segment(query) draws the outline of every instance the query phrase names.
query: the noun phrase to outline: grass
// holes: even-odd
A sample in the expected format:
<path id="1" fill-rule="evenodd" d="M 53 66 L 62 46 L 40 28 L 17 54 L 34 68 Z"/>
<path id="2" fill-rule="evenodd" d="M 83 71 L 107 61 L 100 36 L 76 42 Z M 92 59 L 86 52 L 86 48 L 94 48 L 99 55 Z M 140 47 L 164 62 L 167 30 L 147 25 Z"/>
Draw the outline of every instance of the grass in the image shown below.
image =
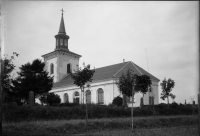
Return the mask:
<path id="1" fill-rule="evenodd" d="M 158 117 L 134 117 L 134 132 L 131 131 L 131 118 L 110 118 L 94 119 L 90 119 L 88 125 L 88 135 L 111 135 L 111 131 L 113 135 L 132 135 L 133 132 L 136 135 L 160 135 L 183 134 L 192 134 L 197 134 L 197 130 L 198 118 L 197 116 L 166 116 L 162 117 L 156 116 Z M 40 120 L 36 121 L 32 121 L 14 122 L 3 122 L 3 135 L 9 136 L 14 134 L 22 136 L 27 135 L 64 135 L 81 134 L 86 135 L 86 129 L 85 120 L 55 120 L 45 121 Z"/>
<path id="2" fill-rule="evenodd" d="M 125 130 L 110 130 L 98 132 L 96 132 L 88 134 L 88 135 L 109 136 L 133 136 L 131 135 L 138 136 L 198 136 L 198 129 L 197 125 L 193 125 L 191 126 L 185 126 L 171 127 L 159 128 L 143 129 L 135 129 L 133 132 L 131 129 Z"/>

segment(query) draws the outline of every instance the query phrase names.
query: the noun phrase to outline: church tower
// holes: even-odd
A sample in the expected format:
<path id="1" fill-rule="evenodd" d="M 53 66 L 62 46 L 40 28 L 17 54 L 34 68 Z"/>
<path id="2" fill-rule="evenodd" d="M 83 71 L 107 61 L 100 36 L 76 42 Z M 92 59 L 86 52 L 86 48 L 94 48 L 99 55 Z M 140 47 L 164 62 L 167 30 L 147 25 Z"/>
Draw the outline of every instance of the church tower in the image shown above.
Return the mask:
<path id="1" fill-rule="evenodd" d="M 64 11 L 62 10 L 61 9 L 62 13 L 61 20 L 59 30 L 57 35 L 55 35 L 56 44 L 55 45 L 55 50 L 42 56 L 44 58 L 45 66 L 45 70 L 52 76 L 54 76 L 54 82 L 58 82 L 68 75 L 71 72 L 73 72 L 79 68 L 79 58 L 82 56 L 70 51 L 69 50 L 68 42 L 69 38 L 70 37 L 66 34 L 64 21 L 63 14 Z"/>

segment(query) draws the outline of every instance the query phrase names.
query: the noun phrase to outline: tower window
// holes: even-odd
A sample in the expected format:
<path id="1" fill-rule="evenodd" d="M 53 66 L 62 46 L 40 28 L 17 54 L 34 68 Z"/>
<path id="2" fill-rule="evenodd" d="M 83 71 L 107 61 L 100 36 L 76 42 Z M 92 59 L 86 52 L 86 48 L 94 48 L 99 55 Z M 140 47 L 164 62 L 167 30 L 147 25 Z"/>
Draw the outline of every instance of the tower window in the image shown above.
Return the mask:
<path id="1" fill-rule="evenodd" d="M 50 74 L 54 74 L 54 66 L 52 62 L 50 65 Z"/>
<path id="2" fill-rule="evenodd" d="M 64 43 L 66 47 L 67 45 L 67 40 L 65 38 Z"/>
<path id="3" fill-rule="evenodd" d="M 58 39 L 56 39 L 56 46 L 58 46 Z"/>
<path id="4" fill-rule="evenodd" d="M 60 39 L 60 45 L 63 45 L 63 39 Z"/>
<path id="5" fill-rule="evenodd" d="M 68 75 L 71 71 L 71 67 L 70 64 L 67 64 L 67 73 Z"/>

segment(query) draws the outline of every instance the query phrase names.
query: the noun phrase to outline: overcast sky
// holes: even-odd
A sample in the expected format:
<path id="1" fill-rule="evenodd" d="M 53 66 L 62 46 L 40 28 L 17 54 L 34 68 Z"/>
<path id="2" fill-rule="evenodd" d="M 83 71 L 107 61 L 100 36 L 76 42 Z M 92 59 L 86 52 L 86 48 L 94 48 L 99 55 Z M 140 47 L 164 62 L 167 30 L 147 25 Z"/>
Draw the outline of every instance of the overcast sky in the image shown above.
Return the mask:
<path id="1" fill-rule="evenodd" d="M 21 54 L 14 62 L 18 67 L 37 58 L 42 58 L 41 56 L 47 53 L 54 51 L 55 47 L 55 40 L 54 36 L 58 33 L 61 17 L 61 9 L 64 8 L 64 18 L 66 33 L 70 36 L 69 43 L 69 50 L 75 53 L 82 55 L 80 59 L 80 66 L 82 66 L 83 62 L 97 68 L 109 65 L 120 63 L 125 59 L 125 61 L 132 61 L 161 80 L 159 83 L 165 78 L 172 78 L 175 82 L 175 86 L 172 93 L 176 95 L 175 101 L 179 103 L 190 102 L 190 97 L 197 96 L 199 78 L 198 77 L 198 41 L 199 35 L 198 35 L 199 1 L 180 1 L 176 2 L 172 1 L 156 1 L 152 2 L 148 1 L 90 1 L 61 1 L 57 2 L 53 1 L 9 1 L 5 6 L 7 11 L 6 20 L 5 18 L 7 31 L 5 37 L 5 53 L 11 55 L 13 51 Z M 161 88 L 159 85 L 159 93 L 161 93 Z"/>

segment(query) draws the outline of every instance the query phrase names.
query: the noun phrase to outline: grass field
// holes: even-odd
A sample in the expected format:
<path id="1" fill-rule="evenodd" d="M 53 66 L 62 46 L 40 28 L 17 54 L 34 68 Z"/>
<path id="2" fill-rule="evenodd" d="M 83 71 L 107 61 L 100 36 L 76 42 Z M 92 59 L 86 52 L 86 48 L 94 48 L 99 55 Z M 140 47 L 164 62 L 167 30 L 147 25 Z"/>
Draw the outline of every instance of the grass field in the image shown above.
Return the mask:
<path id="1" fill-rule="evenodd" d="M 156 136 L 154 135 L 163 136 L 168 136 L 166 135 L 175 136 L 193 136 L 198 135 L 198 126 L 197 128 L 198 120 L 198 116 L 160 116 L 155 117 L 134 117 L 134 131 L 131 130 L 131 118 L 111 118 L 93 119 L 89 120 L 87 129 L 85 124 L 85 120 L 58 120 L 44 121 L 40 120 L 36 121 L 22 122 L 3 122 L 3 135 L 9 136 L 18 135 L 22 136 L 27 135 L 65 135 L 103 135 L 116 135 L 120 136 L 121 135 L 126 136 L 130 135 L 143 136 L 141 135 L 150 136 Z M 86 134 L 86 130 L 88 131 Z"/>

